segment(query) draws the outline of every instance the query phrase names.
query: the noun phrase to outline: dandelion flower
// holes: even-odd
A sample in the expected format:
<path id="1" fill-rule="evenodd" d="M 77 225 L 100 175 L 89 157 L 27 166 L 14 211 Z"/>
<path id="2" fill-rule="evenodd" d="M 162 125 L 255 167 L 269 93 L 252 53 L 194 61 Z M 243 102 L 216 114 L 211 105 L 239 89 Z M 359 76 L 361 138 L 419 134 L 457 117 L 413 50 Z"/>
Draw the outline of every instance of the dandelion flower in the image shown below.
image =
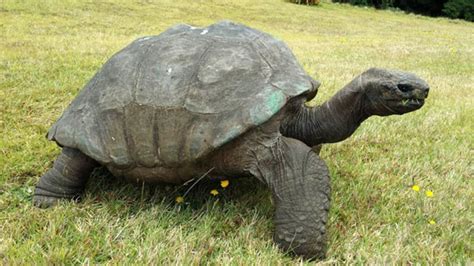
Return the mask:
<path id="1" fill-rule="evenodd" d="M 214 189 L 210 191 L 210 194 L 214 196 L 217 196 L 219 193 L 217 189 Z"/>
<path id="2" fill-rule="evenodd" d="M 229 186 L 229 180 L 223 180 L 219 182 L 221 183 L 220 184 L 222 188 L 225 188 Z"/>
<path id="3" fill-rule="evenodd" d="M 434 225 L 436 224 L 436 221 L 432 219 L 430 221 L 429 219 L 429 224 Z"/>
<path id="4" fill-rule="evenodd" d="M 417 185 L 413 185 L 412 188 L 414 191 L 418 192 L 420 189 L 421 188 Z"/>
<path id="5" fill-rule="evenodd" d="M 179 204 L 180 204 L 184 202 L 184 198 L 181 196 L 177 196 L 179 197 L 176 197 L 175 202 Z"/>
<path id="6" fill-rule="evenodd" d="M 434 194 L 431 190 L 427 190 L 425 193 L 426 196 L 429 197 L 433 197 L 434 195 Z"/>

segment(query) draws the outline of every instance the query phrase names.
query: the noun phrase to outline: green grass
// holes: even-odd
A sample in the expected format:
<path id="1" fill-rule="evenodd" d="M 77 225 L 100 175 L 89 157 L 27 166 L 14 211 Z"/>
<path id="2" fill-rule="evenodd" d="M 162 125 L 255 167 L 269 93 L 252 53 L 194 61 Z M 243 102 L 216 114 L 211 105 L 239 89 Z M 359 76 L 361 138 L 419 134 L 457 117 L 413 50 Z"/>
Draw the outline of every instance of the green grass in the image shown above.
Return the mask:
<path id="1" fill-rule="evenodd" d="M 186 199 L 190 204 L 176 206 L 172 201 L 184 188 L 126 184 L 102 171 L 96 172 L 88 185 L 84 202 L 79 204 L 64 203 L 52 209 L 40 210 L 31 206 L 32 191 L 37 180 L 51 165 L 60 149 L 44 137 L 48 129 L 82 87 L 111 55 L 139 36 L 156 35 L 175 23 L 184 22 L 202 27 L 222 19 L 231 19 L 270 33 L 286 42 L 310 75 L 323 82 L 316 102 L 322 102 L 358 74 L 372 66 L 401 69 L 416 73 L 428 81 L 432 89 L 426 105 L 419 111 L 402 116 L 369 119 L 351 138 L 341 143 L 325 146 L 321 154 L 330 167 L 333 187 L 332 207 L 328 224 L 329 244 L 327 263 L 473 263 L 474 211 L 473 153 L 474 138 L 474 23 L 324 3 L 317 7 L 300 6 L 282 1 L 269 0 L 251 1 L 142 1 L 138 2 L 28 1 L 4 1 L 0 5 L 0 264 L 96 263 L 251 264 L 265 265 L 301 263 L 282 253 L 271 243 L 272 211 L 269 191 L 252 179 L 231 180 L 231 186 L 215 198 L 207 193 L 216 183 L 208 182 L 198 185 Z M 418 193 L 410 189 L 413 180 L 422 188 Z M 427 198 L 423 192 L 428 189 L 434 192 L 434 198 Z M 437 222 L 434 226 L 427 222 L 432 219 Z"/>

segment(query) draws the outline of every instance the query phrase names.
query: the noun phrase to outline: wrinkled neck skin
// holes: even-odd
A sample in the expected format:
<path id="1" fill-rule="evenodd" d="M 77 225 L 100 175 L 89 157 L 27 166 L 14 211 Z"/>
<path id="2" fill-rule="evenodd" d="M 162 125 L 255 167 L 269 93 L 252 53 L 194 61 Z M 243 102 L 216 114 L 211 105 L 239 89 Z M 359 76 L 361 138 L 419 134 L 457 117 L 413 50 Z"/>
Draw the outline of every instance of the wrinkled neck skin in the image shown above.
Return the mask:
<path id="1" fill-rule="evenodd" d="M 290 112 L 286 121 L 283 122 L 280 129 L 284 136 L 295 138 L 300 140 L 311 147 L 324 143 L 332 143 L 344 140 L 350 136 L 359 126 L 362 122 L 370 116 L 363 108 L 368 104 L 361 86 L 360 76 L 351 82 L 338 92 L 330 99 L 321 105 L 314 107 L 308 107 L 303 104 L 296 106 Z"/>

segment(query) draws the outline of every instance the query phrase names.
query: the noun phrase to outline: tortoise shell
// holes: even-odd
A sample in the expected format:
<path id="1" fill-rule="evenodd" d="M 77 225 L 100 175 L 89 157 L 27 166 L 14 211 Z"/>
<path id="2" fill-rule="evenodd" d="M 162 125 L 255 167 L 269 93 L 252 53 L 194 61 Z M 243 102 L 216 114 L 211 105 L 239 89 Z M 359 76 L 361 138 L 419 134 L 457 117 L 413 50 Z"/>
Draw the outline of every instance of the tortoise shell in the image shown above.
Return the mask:
<path id="1" fill-rule="evenodd" d="M 271 118 L 292 98 L 315 90 L 320 84 L 308 76 L 299 64 L 290 50 L 284 43 L 267 34 L 245 26 L 227 21 L 223 21 L 204 28 L 198 28 L 183 24 L 177 25 L 157 36 L 145 37 L 136 40 L 113 56 L 92 78 L 49 131 L 47 137 L 62 146 L 76 148 L 100 163 L 120 168 L 129 168 L 134 166 L 153 167 L 161 165 L 174 166 L 199 159 L 251 129 L 257 127 Z"/>

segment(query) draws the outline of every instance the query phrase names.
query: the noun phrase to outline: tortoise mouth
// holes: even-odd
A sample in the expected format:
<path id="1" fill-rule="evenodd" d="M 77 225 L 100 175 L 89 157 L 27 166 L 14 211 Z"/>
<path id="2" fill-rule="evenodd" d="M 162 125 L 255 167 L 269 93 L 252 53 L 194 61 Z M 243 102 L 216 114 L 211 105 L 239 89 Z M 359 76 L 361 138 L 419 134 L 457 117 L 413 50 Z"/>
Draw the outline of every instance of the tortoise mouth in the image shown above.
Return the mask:
<path id="1" fill-rule="evenodd" d="M 413 110 L 422 107 L 428 95 L 428 89 L 413 89 L 409 91 L 403 91 L 401 90 L 397 91 L 396 95 L 392 95 L 392 97 L 387 97 L 390 99 L 385 99 L 393 106 L 395 106 L 399 108 L 405 108 Z"/>
<path id="2" fill-rule="evenodd" d="M 387 102 L 387 107 L 392 110 L 396 113 L 402 114 L 408 112 L 416 110 L 420 108 L 424 105 L 425 99 L 423 98 L 418 97 L 414 96 L 410 96 L 408 97 L 404 97 L 397 99 L 392 99 L 386 100 Z"/>
<path id="3" fill-rule="evenodd" d="M 410 97 L 411 98 L 407 98 L 403 99 L 400 101 L 402 106 L 417 106 L 421 107 L 424 103 L 424 98 Z"/>

